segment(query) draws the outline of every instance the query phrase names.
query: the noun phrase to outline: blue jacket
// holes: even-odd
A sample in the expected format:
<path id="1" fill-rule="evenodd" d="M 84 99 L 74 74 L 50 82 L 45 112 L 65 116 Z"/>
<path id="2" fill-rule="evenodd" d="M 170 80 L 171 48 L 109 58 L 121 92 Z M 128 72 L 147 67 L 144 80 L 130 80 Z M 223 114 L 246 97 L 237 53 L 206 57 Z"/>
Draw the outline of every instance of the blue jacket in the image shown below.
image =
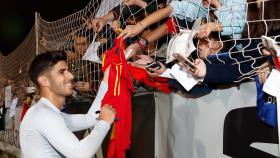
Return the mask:
<path id="1" fill-rule="evenodd" d="M 263 57 L 261 53 L 258 49 L 258 44 L 262 41 L 258 40 L 251 40 L 251 43 L 248 39 L 248 41 L 242 41 L 243 48 L 245 48 L 243 51 L 235 53 L 234 52 L 228 53 L 223 53 L 216 55 L 209 56 L 208 59 L 211 63 L 206 63 L 206 75 L 203 81 L 205 83 L 209 85 L 221 84 L 225 84 L 229 83 L 238 82 L 254 78 L 250 76 L 255 73 L 253 71 L 258 67 L 262 65 L 268 58 L 264 56 Z M 222 62 L 220 61 L 224 61 L 224 63 Z M 253 73 L 251 74 L 249 73 L 251 72 Z"/>

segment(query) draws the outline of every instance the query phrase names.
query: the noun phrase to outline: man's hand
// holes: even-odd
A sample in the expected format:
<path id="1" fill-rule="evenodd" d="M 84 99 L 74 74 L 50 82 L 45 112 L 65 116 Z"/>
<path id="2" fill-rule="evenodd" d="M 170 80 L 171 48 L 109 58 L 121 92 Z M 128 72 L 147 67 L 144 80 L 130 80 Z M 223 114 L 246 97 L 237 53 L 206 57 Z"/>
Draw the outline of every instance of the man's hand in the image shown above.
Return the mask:
<path id="1" fill-rule="evenodd" d="M 209 23 L 202 24 L 198 33 L 197 34 L 197 38 L 204 38 L 208 37 L 211 33 L 212 32 L 221 32 L 223 31 L 223 27 L 222 23 L 209 22 Z"/>
<path id="2" fill-rule="evenodd" d="M 87 82 L 76 82 L 75 85 L 75 89 L 81 92 L 88 92 L 90 89 L 90 84 Z"/>
<path id="3" fill-rule="evenodd" d="M 150 77 L 157 77 L 166 71 L 166 68 L 164 64 L 158 61 L 159 65 L 160 63 L 161 68 L 160 69 L 150 68 L 148 69 L 151 70 L 146 72 L 148 73 Z"/>
<path id="4" fill-rule="evenodd" d="M 271 71 L 271 66 L 269 62 L 267 61 L 263 63 L 257 71 L 259 78 L 261 84 L 264 84 L 268 76 Z"/>
<path id="5" fill-rule="evenodd" d="M 131 65 L 139 68 L 146 69 L 147 64 L 153 61 L 153 60 L 150 56 L 146 55 L 136 55 L 134 56 L 138 59 L 137 60 L 133 62 L 129 62 Z"/>
<path id="6" fill-rule="evenodd" d="M 195 72 L 193 72 L 188 68 L 185 67 L 184 64 L 183 64 L 180 62 L 178 62 L 178 65 L 181 66 L 182 69 L 188 73 L 192 74 L 194 77 L 199 78 L 204 78 L 206 74 L 206 65 L 202 59 L 196 59 L 194 63 L 194 65 L 196 68 Z"/>
<path id="7" fill-rule="evenodd" d="M 97 19 L 93 19 L 91 23 L 92 25 L 93 30 L 96 32 L 100 32 L 104 26 L 105 26 L 106 22 L 100 18 L 95 18 Z"/>
<path id="8" fill-rule="evenodd" d="M 78 53 L 74 53 L 70 51 L 66 51 L 66 53 L 68 61 L 72 61 L 77 60 L 79 59 L 79 55 L 76 54 Z"/>
<path id="9" fill-rule="evenodd" d="M 267 49 L 268 45 L 266 44 L 264 44 L 265 49 L 262 50 L 262 51 L 265 56 L 273 55 L 271 56 L 277 56 L 279 55 L 275 53 L 278 53 L 276 52 L 275 51 L 271 49 Z M 277 48 L 280 53 L 280 46 L 276 45 L 276 50 Z"/>
<path id="10" fill-rule="evenodd" d="M 147 4 L 145 1 L 139 0 L 123 0 L 123 4 L 129 6 L 133 6 L 134 5 L 144 8 L 148 5 Z"/>
<path id="11" fill-rule="evenodd" d="M 263 54 L 263 55 L 268 56 L 272 54 L 273 54 L 273 52 L 266 49 L 264 49 L 262 50 Z"/>
<path id="12" fill-rule="evenodd" d="M 214 27 L 213 24 L 214 23 L 208 23 L 201 25 L 199 32 L 197 34 L 197 38 L 205 38 L 209 36 L 212 31 L 213 27 Z"/>
<path id="13" fill-rule="evenodd" d="M 101 46 L 105 44 L 106 42 L 107 44 L 107 39 L 105 38 L 100 38 L 99 41 Z"/>
<path id="14" fill-rule="evenodd" d="M 123 39 L 126 39 L 128 37 L 132 37 L 137 35 L 142 32 L 144 28 L 142 24 L 140 23 L 135 24 L 137 25 L 128 25 L 121 33 L 118 37 L 118 38 L 123 37 Z"/>
<path id="15" fill-rule="evenodd" d="M 201 59 L 196 59 L 194 63 L 195 67 L 197 68 L 195 72 L 193 74 L 194 77 L 200 78 L 204 78 L 206 74 L 206 66 L 205 62 Z"/>
<path id="16" fill-rule="evenodd" d="M 122 29 L 121 28 L 120 29 L 121 25 L 119 20 L 114 20 L 111 25 L 111 27 L 114 31 L 115 32 L 119 35 L 121 33 Z"/>
<path id="17" fill-rule="evenodd" d="M 123 0 L 123 4 L 129 6 L 136 5 L 138 0 Z"/>
<path id="18" fill-rule="evenodd" d="M 111 124 L 113 123 L 115 118 L 116 112 L 116 110 L 110 105 L 107 104 L 102 107 L 101 108 L 99 116 L 99 120 L 103 120 L 106 121 Z"/>

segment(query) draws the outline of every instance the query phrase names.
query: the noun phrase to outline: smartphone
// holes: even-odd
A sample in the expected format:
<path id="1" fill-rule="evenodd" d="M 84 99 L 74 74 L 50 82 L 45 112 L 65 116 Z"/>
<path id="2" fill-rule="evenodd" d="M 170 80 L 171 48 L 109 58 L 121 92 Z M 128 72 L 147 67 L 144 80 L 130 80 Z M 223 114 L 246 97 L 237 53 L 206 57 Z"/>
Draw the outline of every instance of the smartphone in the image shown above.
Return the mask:
<path id="1" fill-rule="evenodd" d="M 153 61 L 153 62 L 147 64 L 146 69 L 148 71 L 152 73 L 154 72 L 151 70 L 151 68 L 156 69 L 157 69 L 157 70 L 161 68 L 161 66 L 157 61 Z"/>
<path id="2" fill-rule="evenodd" d="M 188 69 L 193 73 L 197 70 L 197 69 L 191 61 L 186 58 L 185 58 L 178 53 L 174 53 L 173 56 L 178 62 L 182 63 L 185 68 Z"/>
<path id="3" fill-rule="evenodd" d="M 273 50 L 276 56 L 279 57 L 280 57 L 280 50 L 278 50 L 276 46 L 277 44 L 275 40 L 269 37 L 265 36 L 261 36 L 263 45 L 268 49 L 271 50 Z"/>

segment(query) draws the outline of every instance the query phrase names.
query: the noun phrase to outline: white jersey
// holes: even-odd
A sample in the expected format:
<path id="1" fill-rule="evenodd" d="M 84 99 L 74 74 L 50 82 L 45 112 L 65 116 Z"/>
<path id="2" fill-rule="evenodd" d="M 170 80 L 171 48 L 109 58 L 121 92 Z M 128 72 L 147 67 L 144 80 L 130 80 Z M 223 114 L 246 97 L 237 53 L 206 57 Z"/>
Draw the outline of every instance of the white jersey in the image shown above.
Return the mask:
<path id="1" fill-rule="evenodd" d="M 87 114 L 66 114 L 62 112 L 49 101 L 45 98 L 41 98 L 35 105 L 28 110 L 20 126 L 20 144 L 23 158 L 54 158 L 58 157 L 77 158 L 88 158 L 93 156 L 96 152 L 100 146 L 109 129 L 110 129 L 110 124 L 107 122 L 102 120 L 98 121 L 97 119 L 100 114 L 96 114 L 96 111 L 100 110 L 101 102 L 107 90 L 108 85 L 102 82 L 98 93 L 92 105 Z M 79 140 L 72 132 L 81 130 L 93 127 L 94 125 L 94 128 L 88 136 L 81 140 Z"/>

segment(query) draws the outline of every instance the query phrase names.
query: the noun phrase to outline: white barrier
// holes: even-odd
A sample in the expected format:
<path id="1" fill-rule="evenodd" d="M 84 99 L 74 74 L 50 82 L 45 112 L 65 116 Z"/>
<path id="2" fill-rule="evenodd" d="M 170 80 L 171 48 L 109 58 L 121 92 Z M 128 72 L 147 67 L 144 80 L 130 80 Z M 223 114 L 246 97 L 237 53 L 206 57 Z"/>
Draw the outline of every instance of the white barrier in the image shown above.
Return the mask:
<path id="1" fill-rule="evenodd" d="M 163 95 L 165 94 L 158 94 L 156 98 L 156 129 L 155 152 L 155 157 L 158 158 L 224 158 L 229 157 L 223 154 L 223 132 L 225 116 L 232 110 L 238 108 L 256 106 L 256 91 L 254 82 L 242 84 L 240 87 L 233 87 L 228 89 L 218 90 L 214 90 L 206 96 L 194 99 L 180 96 L 177 94 Z M 268 152 L 265 146 L 260 145 L 261 150 L 269 153 L 278 157 L 278 151 L 274 144 L 269 144 L 270 148 Z"/>

